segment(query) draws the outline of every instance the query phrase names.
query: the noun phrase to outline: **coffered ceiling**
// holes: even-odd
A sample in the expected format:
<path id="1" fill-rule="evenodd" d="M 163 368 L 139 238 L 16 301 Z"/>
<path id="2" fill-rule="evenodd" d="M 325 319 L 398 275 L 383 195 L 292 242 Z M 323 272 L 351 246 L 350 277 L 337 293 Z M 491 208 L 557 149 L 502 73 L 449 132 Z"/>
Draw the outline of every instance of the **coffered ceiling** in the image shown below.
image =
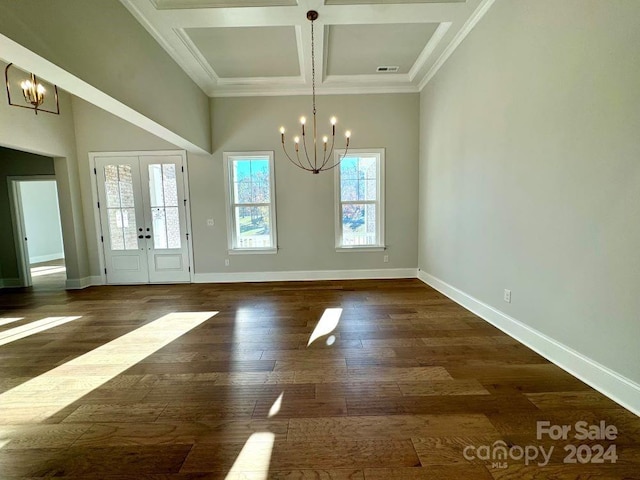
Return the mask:
<path id="1" fill-rule="evenodd" d="M 210 96 L 308 94 L 311 88 L 312 61 L 311 54 L 311 25 L 305 16 L 308 10 L 318 10 L 319 18 L 314 22 L 316 82 L 318 93 L 362 93 L 417 92 L 432 76 L 490 6 L 494 0 L 130 0 L 120 0 L 126 7 L 199 86 Z M 378 72 L 378 67 L 396 67 L 390 71 Z"/>

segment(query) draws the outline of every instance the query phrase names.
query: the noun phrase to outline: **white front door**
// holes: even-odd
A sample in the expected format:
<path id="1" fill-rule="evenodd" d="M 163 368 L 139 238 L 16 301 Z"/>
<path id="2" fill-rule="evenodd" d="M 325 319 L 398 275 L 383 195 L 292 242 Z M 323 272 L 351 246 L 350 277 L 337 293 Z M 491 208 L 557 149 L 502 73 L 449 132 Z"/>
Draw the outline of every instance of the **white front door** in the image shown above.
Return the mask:
<path id="1" fill-rule="evenodd" d="M 186 282 L 190 281 L 189 264 L 188 237 L 185 212 L 186 203 L 182 178 L 182 158 L 178 156 L 140 156 L 140 168 L 143 190 L 144 215 L 146 220 L 145 229 L 145 236 L 147 251 L 147 261 L 149 272 L 149 281 L 153 283 L 174 282 Z"/>
<path id="2" fill-rule="evenodd" d="M 189 248 L 186 215 L 186 203 L 183 167 L 183 157 L 179 155 L 138 155 L 134 156 L 96 156 L 95 163 L 100 217 L 107 284 L 168 283 L 190 281 Z"/>

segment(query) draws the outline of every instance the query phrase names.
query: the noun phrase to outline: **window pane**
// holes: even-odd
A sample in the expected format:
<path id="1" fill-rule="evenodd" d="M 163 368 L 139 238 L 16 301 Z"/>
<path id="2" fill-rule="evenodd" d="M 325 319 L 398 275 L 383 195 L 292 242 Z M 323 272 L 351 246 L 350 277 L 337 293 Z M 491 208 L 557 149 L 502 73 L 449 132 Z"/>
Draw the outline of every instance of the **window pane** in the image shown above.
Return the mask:
<path id="1" fill-rule="evenodd" d="M 364 180 L 362 183 L 364 189 L 362 197 L 359 199 L 366 200 L 377 200 L 377 180 Z"/>
<path id="2" fill-rule="evenodd" d="M 107 211 L 109 226 L 109 234 L 111 250 L 134 250 L 138 249 L 135 219 L 135 209 L 131 208 L 125 209 L 121 209 L 117 208 L 113 209 L 109 208 Z"/>
<path id="3" fill-rule="evenodd" d="M 128 208 L 122 210 L 123 227 L 124 237 L 125 250 L 136 250 L 138 247 L 138 242 L 136 228 L 135 208 Z"/>
<path id="4" fill-rule="evenodd" d="M 168 248 L 180 248 L 181 246 L 180 224 L 179 219 L 179 212 L 178 207 L 167 207 L 165 211 L 167 235 L 167 244 Z"/>
<path id="5" fill-rule="evenodd" d="M 163 177 L 162 180 L 164 195 L 164 206 L 178 206 L 177 180 L 176 179 L 176 164 L 162 164 L 162 173 Z"/>
<path id="6" fill-rule="evenodd" d="M 233 166 L 232 171 L 233 177 L 234 203 L 270 203 L 270 184 L 269 159 L 244 159 L 233 161 Z"/>
<path id="7" fill-rule="evenodd" d="M 167 241 L 166 218 L 165 209 L 156 207 L 151 209 L 152 211 L 153 234 L 154 246 L 155 249 L 167 249 Z"/>
<path id="8" fill-rule="evenodd" d="M 340 174 L 341 178 L 348 179 L 358 179 L 358 157 L 347 156 L 349 157 L 343 157 L 340 163 Z"/>
<path id="9" fill-rule="evenodd" d="M 150 202 L 151 207 L 160 207 L 164 206 L 163 178 L 162 177 L 162 164 L 150 164 L 148 168 L 149 170 L 149 180 Z"/>
<path id="10" fill-rule="evenodd" d="M 133 208 L 134 207 L 133 184 L 131 166 L 127 165 L 118 165 L 118 180 L 120 198 L 121 206 Z"/>
<path id="11" fill-rule="evenodd" d="M 237 248 L 271 248 L 271 227 L 269 207 L 235 207 L 236 230 Z"/>
<path id="12" fill-rule="evenodd" d="M 120 201 L 118 181 L 118 167 L 115 165 L 106 165 L 104 169 L 105 179 L 105 187 L 107 204 L 107 208 L 117 208 L 121 206 Z"/>
<path id="13" fill-rule="evenodd" d="M 342 206 L 342 229 L 343 245 L 348 246 L 377 245 L 376 205 L 372 204 L 348 204 Z"/>
<path id="14" fill-rule="evenodd" d="M 123 231 L 122 225 L 123 225 L 122 217 L 120 209 L 108 209 L 107 211 L 109 226 L 109 236 L 110 240 L 111 250 L 125 250 Z"/>
<path id="15" fill-rule="evenodd" d="M 349 179 L 341 178 L 341 201 L 356 201 L 361 199 L 358 196 L 358 179 Z"/>

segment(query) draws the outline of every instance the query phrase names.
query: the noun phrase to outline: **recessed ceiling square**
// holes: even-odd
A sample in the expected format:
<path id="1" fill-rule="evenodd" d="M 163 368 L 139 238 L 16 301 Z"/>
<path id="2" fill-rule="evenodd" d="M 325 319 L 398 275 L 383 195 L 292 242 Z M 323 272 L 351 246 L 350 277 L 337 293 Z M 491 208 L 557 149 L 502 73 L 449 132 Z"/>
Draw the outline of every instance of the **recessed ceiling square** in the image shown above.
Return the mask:
<path id="1" fill-rule="evenodd" d="M 388 65 L 399 66 L 398 73 L 407 73 L 438 27 L 438 23 L 426 23 L 422 24 L 388 24 L 366 25 L 330 25 L 328 32 L 327 75 L 349 75 L 376 74 L 377 67 L 381 65 Z"/>
<path id="2" fill-rule="evenodd" d="M 293 26 L 284 27 L 248 27 L 226 28 L 189 28 L 184 31 L 220 78 L 269 77 L 294 76 L 300 75 L 300 71 L 295 30 Z"/>
<path id="3" fill-rule="evenodd" d="M 246 7 L 258 7 L 281 6 L 293 6 L 297 5 L 297 0 L 152 0 L 157 10 L 174 9 L 207 8 L 223 8 Z"/>

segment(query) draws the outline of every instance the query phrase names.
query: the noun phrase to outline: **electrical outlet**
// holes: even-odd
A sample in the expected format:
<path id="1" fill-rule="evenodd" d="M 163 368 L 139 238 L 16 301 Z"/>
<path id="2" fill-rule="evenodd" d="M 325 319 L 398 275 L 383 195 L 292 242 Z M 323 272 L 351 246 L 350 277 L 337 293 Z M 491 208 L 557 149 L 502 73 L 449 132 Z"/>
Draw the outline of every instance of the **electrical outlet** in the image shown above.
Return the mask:
<path id="1" fill-rule="evenodd" d="M 209 218 L 208 220 L 207 218 L 207 226 L 214 226 L 215 224 L 214 220 L 213 218 Z"/>
<path id="2" fill-rule="evenodd" d="M 229 266 L 230 265 L 230 261 L 229 259 L 225 259 L 225 266 Z"/>
<path id="3" fill-rule="evenodd" d="M 511 290 L 505 289 L 504 292 L 504 301 L 508 303 L 511 303 Z"/>
<path id="4" fill-rule="evenodd" d="M 388 263 L 389 259 L 389 256 L 388 255 L 384 255 L 383 260 L 384 263 Z"/>

